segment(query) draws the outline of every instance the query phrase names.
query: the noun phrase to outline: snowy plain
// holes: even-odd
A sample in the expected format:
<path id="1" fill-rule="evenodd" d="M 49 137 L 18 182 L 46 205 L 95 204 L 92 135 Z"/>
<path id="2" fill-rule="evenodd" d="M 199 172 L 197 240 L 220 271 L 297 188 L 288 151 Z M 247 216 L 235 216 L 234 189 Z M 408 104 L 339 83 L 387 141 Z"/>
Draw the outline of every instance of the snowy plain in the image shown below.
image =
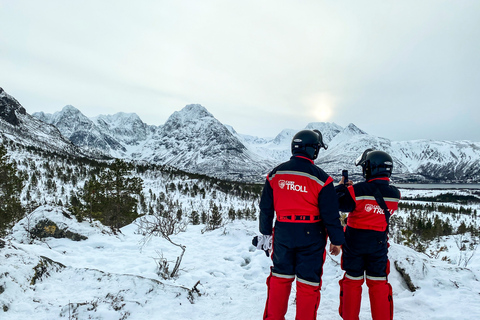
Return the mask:
<path id="1" fill-rule="evenodd" d="M 262 319 L 266 294 L 266 281 L 272 261 L 251 245 L 251 238 L 258 233 L 257 221 L 234 221 L 217 230 L 202 233 L 203 226 L 189 225 L 187 231 L 172 236 L 172 240 L 186 247 L 178 279 L 164 280 L 156 272 L 160 255 L 174 263 L 181 250 L 158 236 L 145 244 L 136 224 L 127 225 L 116 236 L 99 224 L 86 221 L 80 223 L 64 215 L 62 207 L 42 206 L 17 224 L 5 247 L 0 250 L 0 286 L 4 289 L 0 296 L 0 305 L 4 305 L 4 312 L 0 311 L 0 318 L 5 320 L 30 319 L 46 320 L 59 319 L 154 319 L 176 320 L 185 319 Z M 389 255 L 392 267 L 389 279 L 393 287 L 396 319 L 480 319 L 480 254 L 475 255 L 467 268 L 461 268 L 451 263 L 434 259 L 398 244 L 391 244 Z M 338 283 L 343 274 L 339 265 L 340 257 L 326 255 L 318 319 L 340 319 L 337 311 L 339 290 Z M 24 228 L 44 218 L 52 220 L 60 227 L 85 235 L 89 239 L 76 242 L 71 240 L 50 238 L 31 242 Z M 400 273 L 393 267 L 395 262 L 408 273 L 417 289 L 411 293 Z M 364 286 L 360 319 L 371 319 L 367 291 Z M 295 319 L 294 289 L 293 289 L 286 320 Z M 452 257 L 458 253 L 451 252 Z"/>

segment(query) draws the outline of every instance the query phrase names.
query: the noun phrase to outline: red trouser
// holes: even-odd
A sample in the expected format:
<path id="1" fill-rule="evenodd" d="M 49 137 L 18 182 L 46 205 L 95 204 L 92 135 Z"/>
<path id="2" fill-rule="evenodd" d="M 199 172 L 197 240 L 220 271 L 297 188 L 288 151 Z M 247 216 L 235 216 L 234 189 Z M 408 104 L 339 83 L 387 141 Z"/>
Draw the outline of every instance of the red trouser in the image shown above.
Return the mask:
<path id="1" fill-rule="evenodd" d="M 369 289 L 369 295 L 371 308 L 371 312 L 373 320 L 389 320 L 393 319 L 393 307 L 392 290 L 391 286 L 384 277 L 376 278 L 367 276 L 366 282 Z M 345 274 L 344 278 L 339 281 L 340 287 L 340 301 L 339 313 L 343 320 L 358 320 L 361 303 L 362 285 L 364 281 L 363 277 L 351 277 Z"/>
<path id="2" fill-rule="evenodd" d="M 358 319 L 359 315 L 364 277 L 366 274 L 366 281 L 369 291 L 372 318 L 375 320 L 388 320 L 393 319 L 393 304 L 391 287 L 387 280 L 390 267 L 388 259 L 388 238 L 385 232 L 347 227 L 345 235 L 346 241 L 342 248 L 342 268 L 345 272 L 345 276 L 340 282 L 340 314 L 345 320 Z"/>
<path id="3" fill-rule="evenodd" d="M 340 300 L 339 313 L 343 320 L 359 320 L 359 315 L 361 303 L 362 286 L 364 282 L 364 277 L 359 277 L 355 278 L 349 277 L 345 274 L 343 278 L 339 281 L 340 287 Z"/>
<path id="4" fill-rule="evenodd" d="M 389 320 L 393 319 L 393 307 L 392 288 L 386 279 L 382 279 L 370 278 L 367 274 L 367 278 L 366 282 L 369 289 L 369 294 L 372 316 L 373 320 Z"/>
<path id="5" fill-rule="evenodd" d="M 271 274 L 267 279 L 268 295 L 263 319 L 270 320 L 284 320 L 288 307 L 288 302 L 292 283 L 295 277 L 296 276 L 277 276 Z M 315 320 L 320 301 L 320 285 L 313 285 L 309 283 L 306 283 L 301 280 L 297 280 L 296 285 L 297 289 L 296 298 L 296 320 Z"/>

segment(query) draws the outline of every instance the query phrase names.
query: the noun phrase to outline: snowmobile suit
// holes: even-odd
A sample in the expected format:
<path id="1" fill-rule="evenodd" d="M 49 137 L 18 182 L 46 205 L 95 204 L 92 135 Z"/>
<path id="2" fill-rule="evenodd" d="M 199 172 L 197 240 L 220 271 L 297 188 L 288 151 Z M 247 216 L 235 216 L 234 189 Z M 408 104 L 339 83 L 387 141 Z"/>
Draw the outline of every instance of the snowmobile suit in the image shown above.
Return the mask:
<path id="1" fill-rule="evenodd" d="M 369 294 L 372 316 L 373 320 L 388 320 L 393 319 L 393 310 L 392 289 L 387 278 L 389 272 L 387 222 L 383 211 L 374 196 L 375 190 L 380 192 L 391 214 L 398 209 L 398 202 L 400 198 L 400 193 L 396 187 L 389 185 L 389 178 L 382 177 L 373 179 L 350 186 L 340 185 L 336 187 L 337 194 L 339 198 L 339 206 L 341 211 L 349 212 L 345 234 L 346 241 L 342 249 L 342 268 L 345 272 L 343 279 L 339 281 L 340 287 L 340 303 L 339 312 L 343 319 L 348 320 L 359 319 L 361 300 L 362 286 L 366 274 L 366 283 L 369 289 Z"/>
<path id="2" fill-rule="evenodd" d="M 315 319 L 320 300 L 321 278 L 326 246 L 327 232 L 333 244 L 340 245 L 344 243 L 344 235 L 339 219 L 338 204 L 332 179 L 322 170 L 313 164 L 312 160 L 302 156 L 294 155 L 291 159 L 275 168 L 267 176 L 260 203 L 260 232 L 265 235 L 273 235 L 273 251 L 272 256 L 273 266 L 267 280 L 268 294 L 264 315 L 264 319 L 283 319 L 286 312 L 292 283 L 296 277 L 297 296 L 297 306 L 296 310 L 297 318 L 304 320 Z M 273 230 L 273 222 L 276 213 L 275 227 Z"/>

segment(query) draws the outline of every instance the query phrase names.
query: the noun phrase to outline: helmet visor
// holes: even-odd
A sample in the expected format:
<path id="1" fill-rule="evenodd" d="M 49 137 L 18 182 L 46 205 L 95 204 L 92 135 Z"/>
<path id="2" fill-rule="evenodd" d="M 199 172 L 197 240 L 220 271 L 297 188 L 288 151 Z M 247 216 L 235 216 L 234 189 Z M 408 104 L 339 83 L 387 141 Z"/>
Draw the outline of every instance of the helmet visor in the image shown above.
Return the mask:
<path id="1" fill-rule="evenodd" d="M 323 142 L 323 138 L 321 132 L 319 130 L 315 129 L 315 130 L 312 131 L 316 133 L 317 133 L 319 138 L 318 143 L 318 150 L 320 150 L 320 148 L 324 148 L 326 150 L 328 149 L 328 145 Z"/>
<path id="2" fill-rule="evenodd" d="M 360 156 L 356 159 L 355 164 L 356 166 L 363 165 L 363 164 L 366 160 L 367 154 L 372 151 L 374 151 L 374 149 L 369 148 L 364 151 L 361 156 Z"/>

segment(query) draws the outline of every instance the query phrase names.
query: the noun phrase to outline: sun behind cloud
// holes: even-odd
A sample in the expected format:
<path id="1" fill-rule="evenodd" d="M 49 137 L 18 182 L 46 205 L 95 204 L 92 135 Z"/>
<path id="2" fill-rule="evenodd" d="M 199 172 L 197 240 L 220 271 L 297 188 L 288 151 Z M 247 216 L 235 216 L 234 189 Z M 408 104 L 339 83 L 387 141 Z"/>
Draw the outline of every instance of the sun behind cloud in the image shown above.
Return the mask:
<path id="1" fill-rule="evenodd" d="M 329 121 L 332 118 L 334 109 L 335 101 L 334 97 L 330 94 L 326 92 L 320 92 L 322 93 L 317 93 L 310 96 L 304 99 L 304 102 L 308 109 L 308 114 L 318 121 L 325 122 Z"/>

